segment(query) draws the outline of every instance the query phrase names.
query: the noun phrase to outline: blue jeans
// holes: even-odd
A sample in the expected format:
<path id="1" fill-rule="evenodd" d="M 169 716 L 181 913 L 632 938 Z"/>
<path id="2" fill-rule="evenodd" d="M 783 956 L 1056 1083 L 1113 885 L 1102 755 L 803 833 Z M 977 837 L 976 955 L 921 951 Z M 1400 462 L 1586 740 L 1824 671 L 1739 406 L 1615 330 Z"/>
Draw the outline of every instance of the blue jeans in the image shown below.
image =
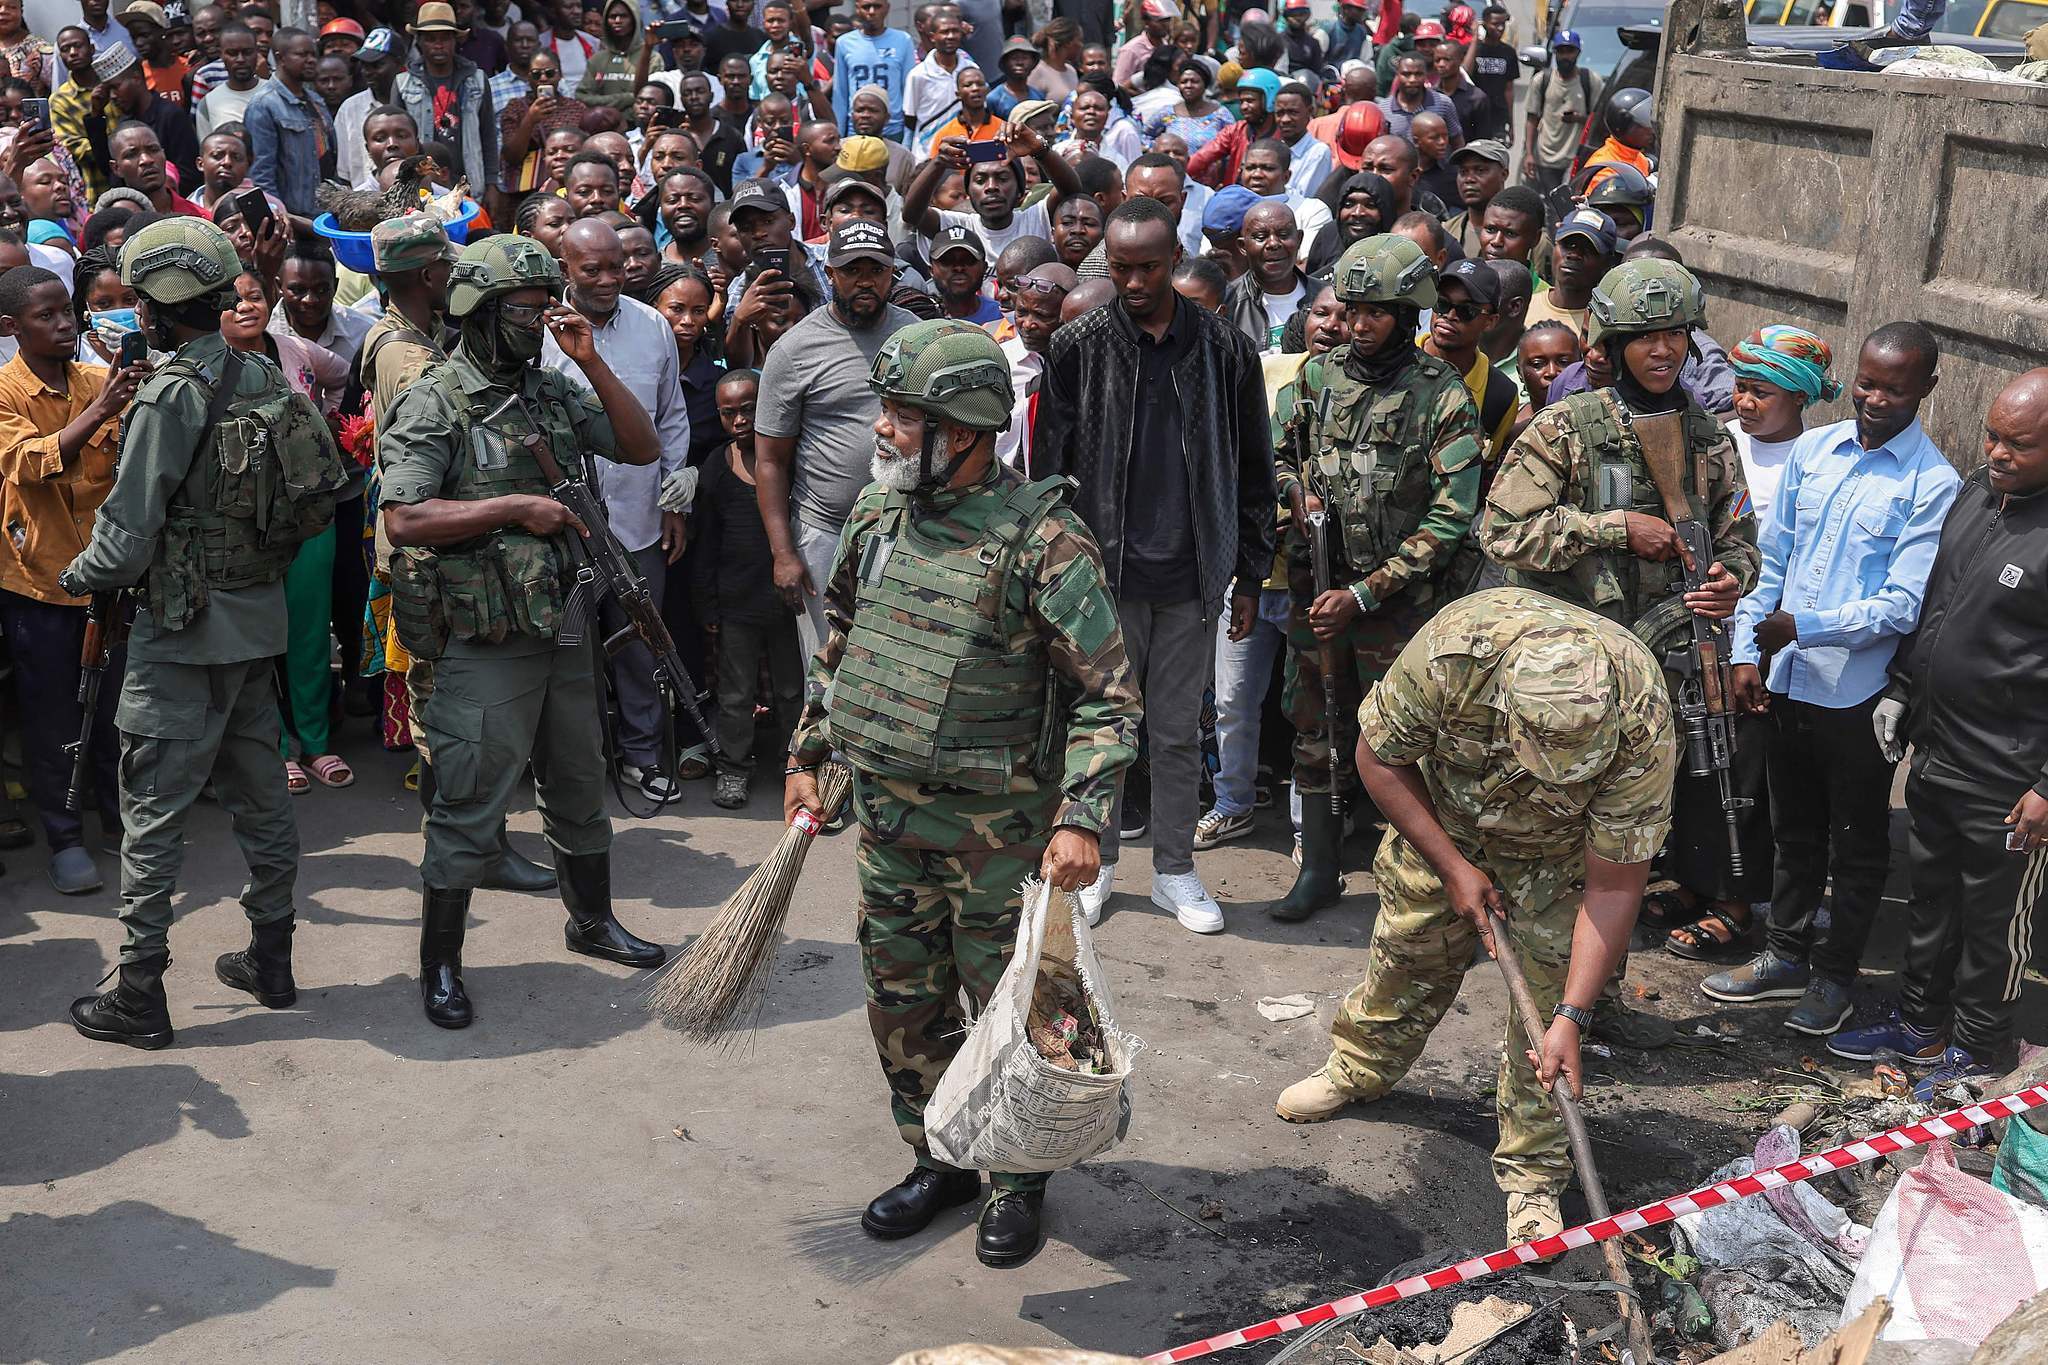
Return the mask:
<path id="1" fill-rule="evenodd" d="M 1285 589 L 1262 590 L 1252 631 L 1244 640 L 1232 642 L 1223 631 L 1217 635 L 1214 684 L 1220 768 L 1214 779 L 1214 808 L 1220 813 L 1233 816 L 1248 814 L 1253 808 L 1262 711 L 1274 662 L 1284 647 L 1290 597 Z"/>

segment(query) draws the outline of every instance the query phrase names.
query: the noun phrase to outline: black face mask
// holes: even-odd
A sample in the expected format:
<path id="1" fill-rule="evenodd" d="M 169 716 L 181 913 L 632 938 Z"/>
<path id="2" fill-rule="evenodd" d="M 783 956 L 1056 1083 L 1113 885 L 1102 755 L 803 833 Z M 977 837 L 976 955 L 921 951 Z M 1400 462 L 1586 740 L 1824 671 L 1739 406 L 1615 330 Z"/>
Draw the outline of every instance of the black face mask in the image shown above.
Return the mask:
<path id="1" fill-rule="evenodd" d="M 494 378 L 508 383 L 539 358 L 545 337 L 541 330 L 516 328 L 502 320 L 497 306 L 495 302 L 471 311 L 461 322 L 461 348 L 479 367 Z"/>

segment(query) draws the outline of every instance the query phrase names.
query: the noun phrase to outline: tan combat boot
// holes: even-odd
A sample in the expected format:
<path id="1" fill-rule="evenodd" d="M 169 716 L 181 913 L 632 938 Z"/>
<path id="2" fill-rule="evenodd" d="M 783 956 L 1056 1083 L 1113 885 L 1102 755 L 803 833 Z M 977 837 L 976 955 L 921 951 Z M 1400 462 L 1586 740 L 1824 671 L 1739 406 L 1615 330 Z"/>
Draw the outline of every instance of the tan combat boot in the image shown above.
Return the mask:
<path id="1" fill-rule="evenodd" d="M 1333 1118 L 1347 1105 L 1361 1098 L 1337 1086 L 1324 1069 L 1286 1088 L 1279 1097 L 1275 1108 L 1279 1117 L 1291 1123 L 1313 1123 Z"/>
<path id="2" fill-rule="evenodd" d="M 1561 1233 L 1564 1227 L 1558 1194 L 1554 1192 L 1528 1193 L 1509 1193 L 1507 1208 L 1507 1235 L 1510 1245 L 1531 1241 Z"/>

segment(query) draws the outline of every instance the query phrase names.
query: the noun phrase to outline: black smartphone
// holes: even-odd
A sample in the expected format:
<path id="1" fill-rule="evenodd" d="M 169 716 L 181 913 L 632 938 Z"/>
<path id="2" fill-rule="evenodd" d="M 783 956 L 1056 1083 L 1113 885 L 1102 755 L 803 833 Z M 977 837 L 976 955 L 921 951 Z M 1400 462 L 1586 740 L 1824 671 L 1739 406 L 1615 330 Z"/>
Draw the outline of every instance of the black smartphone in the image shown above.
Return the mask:
<path id="1" fill-rule="evenodd" d="M 789 249 L 765 248 L 757 248 L 752 255 L 751 262 L 757 274 L 772 269 L 789 279 Z"/>
<path id="2" fill-rule="evenodd" d="M 654 111 L 649 124 L 652 129 L 681 128 L 685 126 L 686 118 L 685 112 L 677 108 L 663 107 Z"/>
<path id="3" fill-rule="evenodd" d="M 263 225 L 271 220 L 272 212 L 268 199 L 259 188 L 240 192 L 235 198 L 242 217 L 254 237 L 261 238 Z"/>
<path id="4" fill-rule="evenodd" d="M 970 141 L 964 150 L 969 163 L 983 163 L 1005 160 L 1008 153 L 1007 144 L 996 140 Z"/>
<path id="5" fill-rule="evenodd" d="M 21 102 L 23 127 L 48 129 L 50 125 L 49 99 L 45 98 L 31 98 L 23 98 Z"/>
<path id="6" fill-rule="evenodd" d="M 117 357 L 117 368 L 126 368 L 145 360 L 148 350 L 147 339 L 139 330 L 122 334 Z"/>
<path id="7" fill-rule="evenodd" d="M 667 41 L 680 37 L 692 35 L 701 37 L 703 31 L 695 20 L 683 19 L 658 21 L 649 26 L 649 35 L 658 41 Z"/>

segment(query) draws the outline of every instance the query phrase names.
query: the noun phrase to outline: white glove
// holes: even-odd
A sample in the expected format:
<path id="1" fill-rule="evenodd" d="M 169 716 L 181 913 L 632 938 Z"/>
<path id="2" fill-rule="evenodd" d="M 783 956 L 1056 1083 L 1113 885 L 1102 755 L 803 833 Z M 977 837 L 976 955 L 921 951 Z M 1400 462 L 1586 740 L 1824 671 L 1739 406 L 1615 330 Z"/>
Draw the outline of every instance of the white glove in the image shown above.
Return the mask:
<path id="1" fill-rule="evenodd" d="M 697 467 L 686 466 L 664 477 L 660 487 L 658 503 L 661 510 L 672 513 L 685 513 L 691 508 L 699 479 L 699 471 Z"/>
<path id="2" fill-rule="evenodd" d="M 1906 748 L 1899 732 L 1907 711 L 1905 704 L 1892 698 L 1880 701 L 1874 709 L 1872 717 L 1873 731 L 1885 760 L 1890 763 L 1898 763 L 1903 757 Z"/>

